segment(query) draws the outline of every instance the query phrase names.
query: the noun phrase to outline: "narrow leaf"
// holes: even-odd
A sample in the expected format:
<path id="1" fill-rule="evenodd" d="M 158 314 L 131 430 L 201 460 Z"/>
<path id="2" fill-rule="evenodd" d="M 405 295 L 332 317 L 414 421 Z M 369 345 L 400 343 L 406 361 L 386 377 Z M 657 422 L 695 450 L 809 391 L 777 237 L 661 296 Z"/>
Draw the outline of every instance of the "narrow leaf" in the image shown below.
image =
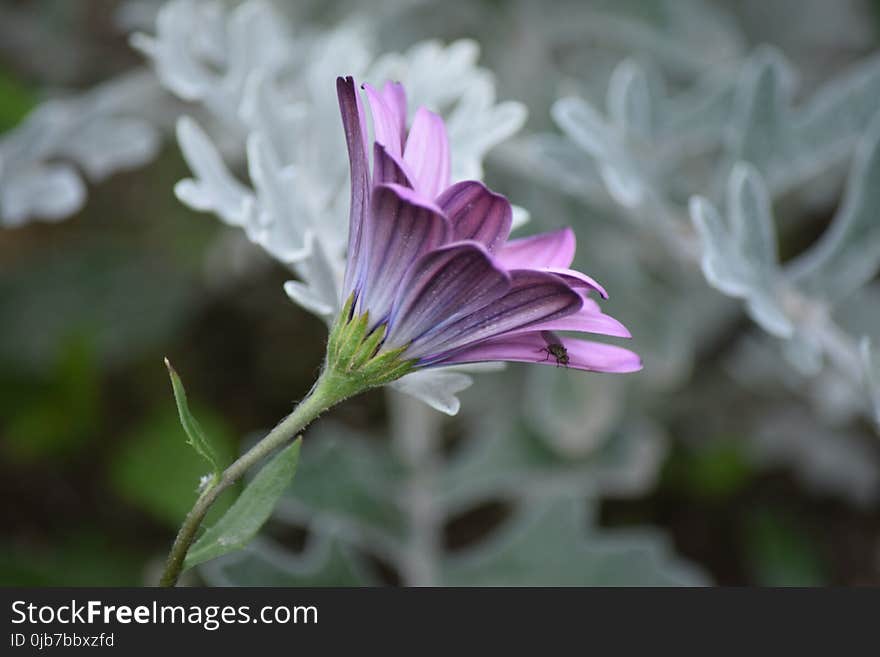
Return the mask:
<path id="1" fill-rule="evenodd" d="M 184 570 L 227 553 L 241 549 L 252 539 L 271 514 L 276 503 L 294 477 L 299 457 L 301 438 L 297 438 L 293 443 L 279 452 L 253 479 L 239 497 L 217 523 L 206 531 L 190 549 L 185 560 Z"/>
<path id="2" fill-rule="evenodd" d="M 179 414 L 181 423 L 187 435 L 187 443 L 191 445 L 197 453 L 205 459 L 210 465 L 214 474 L 219 475 L 222 469 L 219 465 L 216 455 L 203 430 L 189 409 L 185 390 L 181 380 L 166 357 L 165 364 L 168 369 Z"/>
<path id="3" fill-rule="evenodd" d="M 742 254 L 744 259 L 756 268 L 771 271 L 777 268 L 778 259 L 776 234 L 769 195 L 763 180 L 757 170 L 749 163 L 739 162 L 734 166 L 729 178 L 727 206 L 735 244 Z"/>
<path id="4" fill-rule="evenodd" d="M 847 297 L 872 280 L 880 267 L 880 224 L 877 220 L 877 212 L 880 207 L 880 115 L 877 115 L 858 143 L 842 204 L 822 237 L 807 251 L 790 265 L 790 275 L 800 287 L 810 294 L 822 297 L 832 302 Z"/>

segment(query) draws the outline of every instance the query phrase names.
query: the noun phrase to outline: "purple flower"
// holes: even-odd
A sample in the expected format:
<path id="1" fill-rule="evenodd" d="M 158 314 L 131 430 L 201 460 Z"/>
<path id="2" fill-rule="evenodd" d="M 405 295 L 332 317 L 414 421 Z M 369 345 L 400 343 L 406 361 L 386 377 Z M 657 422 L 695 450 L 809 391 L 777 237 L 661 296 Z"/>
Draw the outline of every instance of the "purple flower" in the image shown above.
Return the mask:
<path id="1" fill-rule="evenodd" d="M 589 292 L 608 298 L 605 290 L 589 276 L 569 268 L 575 254 L 575 237 L 570 228 L 509 241 L 512 211 L 508 201 L 475 180 L 450 184 L 450 152 L 443 119 L 421 107 L 407 131 L 405 91 L 400 84 L 389 82 L 380 90 L 363 85 L 372 118 L 374 141 L 369 144 L 365 114 L 353 78 L 337 78 L 337 89 L 349 154 L 352 180 L 348 259 L 343 291 L 351 319 L 364 316 L 366 334 L 382 335 L 377 354 L 395 352 L 418 368 L 488 361 L 519 361 L 605 372 L 629 372 L 641 369 L 641 359 L 634 353 L 618 346 L 558 336 L 555 331 L 574 331 L 629 338 L 630 334 L 621 323 L 601 311 Z"/>

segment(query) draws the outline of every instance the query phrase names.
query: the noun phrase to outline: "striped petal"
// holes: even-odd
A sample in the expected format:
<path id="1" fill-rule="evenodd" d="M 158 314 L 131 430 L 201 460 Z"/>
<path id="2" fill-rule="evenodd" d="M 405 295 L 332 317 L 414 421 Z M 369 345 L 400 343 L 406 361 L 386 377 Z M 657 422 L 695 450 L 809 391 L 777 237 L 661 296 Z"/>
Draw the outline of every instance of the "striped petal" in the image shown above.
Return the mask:
<path id="1" fill-rule="evenodd" d="M 549 351 L 546 339 L 539 330 L 512 336 L 505 336 L 484 341 L 477 345 L 463 349 L 449 356 L 436 365 L 444 365 L 493 361 L 504 361 L 523 362 L 557 366 L 561 364 L 553 353 Z M 583 370 L 613 373 L 624 373 L 642 370 L 642 362 L 639 356 L 630 350 L 614 345 L 563 337 L 558 340 L 564 349 L 567 360 L 566 367 Z"/>
<path id="2" fill-rule="evenodd" d="M 555 275 L 543 272 L 524 270 L 510 271 L 511 286 L 507 293 L 477 311 L 454 322 L 441 326 L 415 340 L 407 353 L 422 359 L 426 363 L 441 359 L 443 355 L 466 345 L 566 316 L 578 311 L 584 305 L 581 296 Z"/>
<path id="3" fill-rule="evenodd" d="M 354 289 L 355 283 L 363 274 L 364 260 L 362 252 L 364 227 L 366 223 L 370 200 L 370 177 L 365 144 L 366 133 L 364 115 L 360 106 L 360 101 L 352 77 L 338 77 L 337 82 L 337 93 L 349 156 L 351 181 L 350 215 L 347 254 L 347 263 L 343 291 L 346 295 Z"/>
<path id="4" fill-rule="evenodd" d="M 605 289 L 596 281 L 591 277 L 578 271 L 566 268 L 546 267 L 539 267 L 540 270 L 549 272 L 561 277 L 575 289 L 586 289 L 596 291 L 602 298 L 607 299 L 608 295 Z"/>
<path id="5" fill-rule="evenodd" d="M 391 349 L 406 345 L 430 330 L 438 329 L 480 309 L 507 292 L 511 286 L 511 278 L 495 261 L 481 244 L 474 242 L 458 242 L 440 248 L 425 254 L 411 267 L 401 287 L 401 292 L 394 303 L 389 324 L 392 328 L 386 346 Z"/>
<path id="6" fill-rule="evenodd" d="M 425 253 L 448 241 L 451 231 L 448 220 L 434 204 L 423 199 L 411 189 L 395 184 L 386 184 L 373 187 L 370 215 L 365 238 L 366 242 L 367 265 L 358 301 L 360 311 L 369 310 L 373 324 L 377 324 L 386 319 L 395 296 L 399 291 L 404 276 L 412 263 Z"/>
<path id="7" fill-rule="evenodd" d="M 622 323 L 610 316 L 587 304 L 589 300 L 585 300 L 585 305 L 578 311 L 569 315 L 538 324 L 527 329 L 524 331 L 573 331 L 598 334 L 626 338 L 632 338 L 631 333 Z"/>
<path id="8" fill-rule="evenodd" d="M 454 240 L 472 240 L 482 243 L 491 252 L 495 252 L 503 245 L 509 234 L 512 220 L 512 209 L 506 198 L 487 189 L 482 183 L 475 181 L 465 181 L 456 184 L 444 191 L 436 201 L 450 220 Z"/>
<path id="9" fill-rule="evenodd" d="M 398 184 L 413 189 L 412 178 L 408 171 L 405 163 L 398 157 L 391 154 L 382 144 L 375 142 L 374 149 L 373 184 L 378 185 L 386 183 Z"/>
<path id="10" fill-rule="evenodd" d="M 509 269 L 528 268 L 569 268 L 574 258 L 576 242 L 573 232 L 569 227 L 559 230 L 540 234 L 507 242 L 498 253 L 498 257 L 501 263 Z"/>

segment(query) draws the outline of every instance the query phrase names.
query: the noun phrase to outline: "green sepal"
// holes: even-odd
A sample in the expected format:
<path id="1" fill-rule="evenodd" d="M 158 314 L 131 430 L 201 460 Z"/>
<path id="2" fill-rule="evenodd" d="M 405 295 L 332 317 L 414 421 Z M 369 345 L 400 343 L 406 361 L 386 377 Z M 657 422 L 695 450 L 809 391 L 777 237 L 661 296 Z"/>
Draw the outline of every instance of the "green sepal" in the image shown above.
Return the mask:
<path id="1" fill-rule="evenodd" d="M 330 332 L 325 364 L 321 384 L 332 390 L 334 397 L 347 397 L 371 388 L 390 383 L 415 369 L 416 361 L 402 359 L 406 347 L 385 351 L 380 351 L 387 332 L 387 324 L 381 324 L 369 332 L 369 314 L 365 313 L 351 317 L 354 295 L 350 295 Z"/>
<path id="2" fill-rule="evenodd" d="M 334 361 L 338 359 L 338 354 L 341 336 L 342 331 L 347 324 L 351 314 L 351 310 L 354 302 L 354 294 L 351 294 L 346 301 L 340 314 L 332 326 L 328 337 L 327 358 Z"/>
<path id="3" fill-rule="evenodd" d="M 391 382 L 412 371 L 415 366 L 415 360 L 402 360 L 401 357 L 407 347 L 402 347 L 397 349 L 382 353 L 370 359 L 362 367 L 360 372 L 367 378 L 378 382 L 374 385 L 380 385 Z"/>
<path id="4" fill-rule="evenodd" d="M 386 331 L 386 325 L 382 324 L 366 337 L 360 345 L 354 355 L 349 365 L 350 369 L 356 370 L 362 367 L 371 359 L 375 356 L 377 350 L 384 339 Z"/>
<path id="5" fill-rule="evenodd" d="M 369 318 L 368 312 L 353 319 L 343 327 L 340 336 L 340 340 L 337 352 L 336 363 L 338 368 L 345 369 L 351 369 L 351 362 L 354 358 L 366 335 Z"/>

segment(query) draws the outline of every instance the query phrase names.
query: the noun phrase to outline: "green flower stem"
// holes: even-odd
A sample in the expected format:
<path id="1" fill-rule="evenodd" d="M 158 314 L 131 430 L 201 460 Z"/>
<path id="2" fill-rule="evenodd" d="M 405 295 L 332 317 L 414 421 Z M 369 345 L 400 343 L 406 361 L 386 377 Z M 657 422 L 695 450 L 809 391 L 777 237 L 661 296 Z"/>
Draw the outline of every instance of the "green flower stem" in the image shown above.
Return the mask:
<path id="1" fill-rule="evenodd" d="M 170 587 L 175 585 L 181 573 L 185 558 L 208 511 L 219 495 L 241 478 L 248 469 L 291 440 L 309 424 L 326 410 L 363 389 L 356 382 L 332 369 L 326 368 L 312 390 L 291 413 L 260 441 L 223 471 L 221 475 L 206 487 L 185 519 L 175 539 L 167 559 L 165 569 L 160 581 L 160 586 Z"/>
<path id="2" fill-rule="evenodd" d="M 160 586 L 174 586 L 179 578 L 187 554 L 208 511 L 219 495 L 241 478 L 248 469 L 291 440 L 310 423 L 326 410 L 347 398 L 371 388 L 380 386 L 395 380 L 412 371 L 416 361 L 402 359 L 405 347 L 387 351 L 379 350 L 387 328 L 383 324 L 368 332 L 369 318 L 366 313 L 352 318 L 353 294 L 347 300 L 329 335 L 325 365 L 319 378 L 312 390 L 300 404 L 265 437 L 208 484 L 185 519 L 172 546 L 160 582 Z"/>

